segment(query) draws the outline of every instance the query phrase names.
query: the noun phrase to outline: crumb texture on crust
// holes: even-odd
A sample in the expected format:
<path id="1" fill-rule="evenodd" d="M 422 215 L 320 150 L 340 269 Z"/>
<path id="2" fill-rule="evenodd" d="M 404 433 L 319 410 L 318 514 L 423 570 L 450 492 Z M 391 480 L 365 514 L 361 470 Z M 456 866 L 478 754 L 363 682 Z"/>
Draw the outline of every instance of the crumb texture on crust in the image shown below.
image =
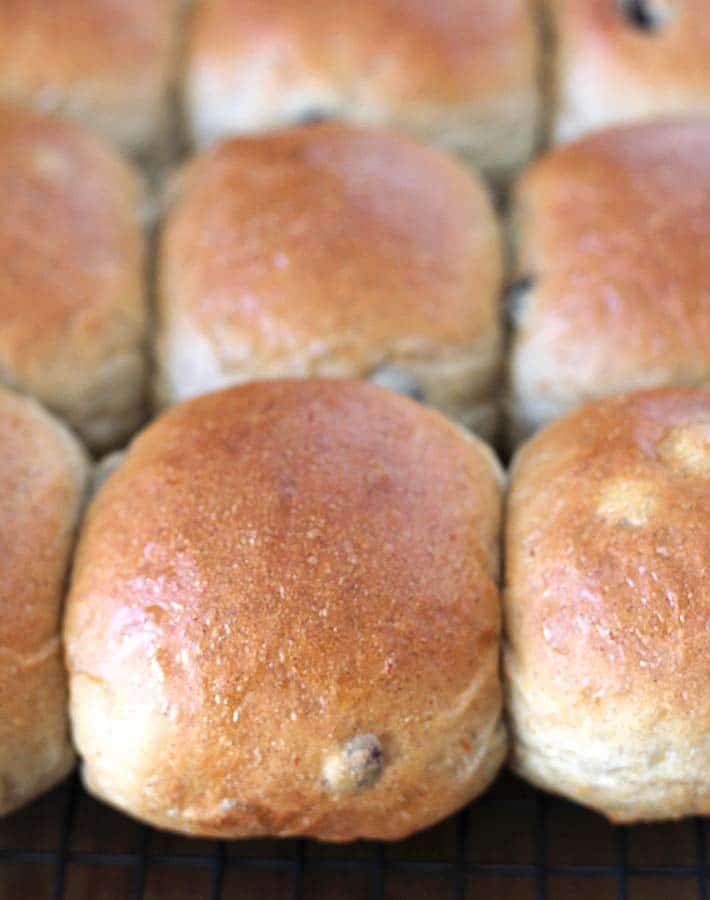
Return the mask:
<path id="1" fill-rule="evenodd" d="M 73 540 L 89 472 L 85 454 L 73 437 L 34 402 L 0 387 L 0 544 L 3 553 L 0 568 L 0 814 L 7 813 L 43 792 L 65 776 L 73 764 L 74 757 L 68 734 L 66 681 L 59 636 L 61 607 Z"/>
<path id="2" fill-rule="evenodd" d="M 382 378 L 457 416 L 490 400 L 500 368 L 501 341 L 498 309 L 502 264 L 499 228 L 485 186 L 469 172 L 441 154 L 390 133 L 328 124 L 224 143 L 186 167 L 178 183 L 164 229 L 161 248 L 157 345 L 157 396 L 165 404 L 227 385 L 260 378 L 313 375 Z"/>
<path id="3" fill-rule="evenodd" d="M 710 542 L 707 535 L 710 518 L 710 388 L 665 388 L 592 403 L 549 425 L 520 449 L 514 461 L 507 512 L 504 663 L 515 769 L 533 782 L 595 808 L 617 822 L 662 819 L 710 813 Z"/>
<path id="4" fill-rule="evenodd" d="M 706 0 L 545 0 L 552 30 L 555 56 L 554 71 L 556 106 L 554 114 L 553 137 L 559 141 L 568 141 L 586 133 L 623 122 L 649 120 L 670 116 L 707 115 L 710 111 L 710 19 Z"/>
<path id="5" fill-rule="evenodd" d="M 77 120 L 117 142 L 131 152 L 144 152 L 152 148 L 168 124 L 170 91 L 174 80 L 177 44 L 180 0 L 48 0 L 4 0 L 0 5 L 0 101 L 28 105 L 40 112 L 57 114 Z"/>
<path id="6" fill-rule="evenodd" d="M 135 430 L 143 414 L 145 383 L 144 345 L 146 326 L 144 275 L 144 239 L 138 215 L 143 198 L 142 186 L 130 167 L 101 142 L 71 125 L 16 108 L 0 106 L 0 369 L 0 381 L 35 396 L 74 427 L 93 449 L 108 448 Z"/>
<path id="7" fill-rule="evenodd" d="M 291 0 L 264 3 L 257 0 L 210 0 L 197 10 L 188 47 L 185 88 L 188 117 L 194 140 L 203 146 L 225 135 L 269 130 L 318 117 L 346 119 L 360 124 L 391 126 L 464 153 L 490 171 L 503 173 L 522 164 L 533 153 L 538 111 L 538 39 L 532 12 L 525 0 L 442 0 L 436 4 L 423 0 L 313 0 L 307 3 Z"/>
<path id="8" fill-rule="evenodd" d="M 80 543 L 65 623 L 73 728 L 88 788 L 107 801 L 156 825 L 194 834 L 221 836 L 304 834 L 328 840 L 403 836 L 447 815 L 490 783 L 505 756 L 498 664 L 499 641 L 498 548 L 500 469 L 486 445 L 410 400 L 361 382 L 314 380 L 258 383 L 213 394 L 173 407 L 138 437 L 90 506 Z"/>
<path id="9" fill-rule="evenodd" d="M 692 119 L 610 129 L 549 153 L 529 169 L 517 187 L 514 219 L 518 270 L 530 283 L 515 316 L 509 375 L 514 430 L 523 435 L 585 400 L 603 395 L 669 384 L 703 384 L 710 379 L 710 181 L 710 120 Z"/>

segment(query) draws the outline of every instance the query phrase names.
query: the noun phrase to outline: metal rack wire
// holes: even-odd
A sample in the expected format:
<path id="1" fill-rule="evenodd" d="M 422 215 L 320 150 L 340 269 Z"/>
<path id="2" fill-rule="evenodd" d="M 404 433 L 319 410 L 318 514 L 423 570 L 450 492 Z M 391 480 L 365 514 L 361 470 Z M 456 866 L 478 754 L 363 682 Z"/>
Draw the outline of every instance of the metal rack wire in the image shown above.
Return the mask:
<path id="1" fill-rule="evenodd" d="M 97 872 L 122 872 L 122 886 L 109 895 L 119 900 L 138 900 L 159 895 L 146 889 L 149 876 L 160 870 L 182 880 L 187 873 L 200 871 L 203 886 L 188 893 L 195 900 L 221 900 L 240 896 L 239 884 L 251 873 L 280 873 L 279 889 L 265 890 L 260 896 L 302 898 L 340 896 L 336 891 L 315 892 L 309 888 L 309 879 L 340 875 L 359 886 L 346 895 L 377 899 L 411 897 L 406 880 L 423 886 L 418 896 L 441 898 L 490 898 L 487 885 L 510 885 L 510 897 L 515 897 L 514 885 L 527 884 L 526 897 L 549 900 L 573 895 L 553 886 L 558 879 L 584 880 L 607 886 L 598 896 L 629 900 L 645 896 L 655 880 L 679 885 L 679 896 L 708 900 L 710 869 L 707 859 L 706 832 L 704 820 L 666 825 L 661 839 L 666 843 L 682 833 L 684 841 L 694 846 L 694 858 L 679 862 L 630 860 L 629 843 L 638 829 L 612 828 L 592 814 L 516 783 L 507 775 L 507 791 L 496 788 L 444 824 L 439 847 L 427 832 L 412 841 L 389 845 L 372 842 L 336 847 L 305 841 L 255 842 L 211 842 L 174 838 L 180 848 L 170 846 L 171 838 L 124 820 L 135 832 L 126 850 L 77 848 L 77 812 L 81 804 L 90 804 L 97 819 L 108 816 L 119 822 L 124 818 L 89 799 L 75 777 L 45 803 L 46 807 L 37 817 L 60 814 L 61 821 L 52 844 L 41 849 L 4 845 L 0 834 L 0 889 L 7 868 L 21 864 L 26 872 L 41 867 L 45 872 L 44 889 L 22 891 L 23 900 L 45 897 L 57 900 L 94 899 L 94 889 L 68 888 L 71 872 L 86 866 Z M 575 831 L 583 821 L 604 833 L 611 843 L 609 860 L 595 862 L 588 859 L 588 842 L 582 837 L 574 848 L 573 858 L 558 861 L 549 828 L 563 816 L 572 816 Z M 519 822 L 520 837 L 530 841 L 531 858 L 521 859 L 520 848 L 503 844 L 496 860 L 484 861 L 475 854 L 479 820 L 492 823 L 503 817 L 505 828 L 515 830 Z M 168 849 L 152 847 L 156 840 L 168 841 Z M 638 883 L 645 885 L 640 894 L 629 887 Z M 13 896 L 12 892 L 0 890 L 1 896 Z M 597 896 L 595 887 L 588 896 Z"/>

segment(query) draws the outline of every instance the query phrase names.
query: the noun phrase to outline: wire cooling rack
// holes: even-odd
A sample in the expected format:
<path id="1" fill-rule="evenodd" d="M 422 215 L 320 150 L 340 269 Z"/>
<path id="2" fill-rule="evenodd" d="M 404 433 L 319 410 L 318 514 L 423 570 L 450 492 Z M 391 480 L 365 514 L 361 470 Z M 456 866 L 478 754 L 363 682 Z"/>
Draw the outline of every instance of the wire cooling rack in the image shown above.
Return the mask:
<path id="1" fill-rule="evenodd" d="M 299 898 L 305 900 L 454 898 L 472 900 L 664 900 L 708 900 L 710 869 L 707 860 L 709 831 L 702 820 L 629 828 L 613 828 L 600 817 L 577 806 L 539 793 L 506 773 L 486 795 L 449 820 L 406 841 L 393 844 L 366 842 L 337 846 L 297 840 L 273 840 L 221 842 L 190 839 L 153 831 L 92 800 L 75 779 L 0 824 L 0 898 L 16 900 L 188 900 Z"/>

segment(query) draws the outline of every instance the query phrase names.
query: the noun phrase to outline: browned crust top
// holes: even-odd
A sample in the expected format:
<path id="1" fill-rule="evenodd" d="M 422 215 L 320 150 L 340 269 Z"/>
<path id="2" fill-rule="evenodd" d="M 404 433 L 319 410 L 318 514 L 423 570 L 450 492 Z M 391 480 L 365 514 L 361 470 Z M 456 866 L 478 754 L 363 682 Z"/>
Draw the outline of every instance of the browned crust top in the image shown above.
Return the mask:
<path id="1" fill-rule="evenodd" d="M 587 405 L 551 424 L 521 448 L 514 461 L 508 508 L 506 546 L 506 610 L 508 632 L 518 664 L 524 666 L 525 678 L 546 684 L 547 695 L 590 714 L 632 709 L 636 720 L 661 723 L 670 716 L 681 733 L 706 735 L 710 722 L 710 592 L 710 540 L 710 389 L 668 388 L 617 397 Z"/>
<path id="2" fill-rule="evenodd" d="M 316 828 L 314 817 L 333 813 L 330 803 L 316 798 L 323 753 L 358 735 L 376 734 L 390 756 L 428 721 L 444 723 L 449 710 L 473 683 L 483 659 L 490 689 L 471 712 L 489 727 L 498 701 L 495 673 L 490 670 L 498 637 L 497 551 L 499 475 L 490 453 L 437 414 L 406 399 L 362 382 L 319 380 L 256 383 L 205 396 L 172 408 L 135 440 L 122 466 L 109 477 L 90 509 L 80 543 L 65 630 L 70 671 L 102 682 L 114 696 L 129 684 L 134 666 L 149 673 L 140 702 L 156 702 L 167 728 L 181 728 L 184 744 L 160 746 L 148 764 L 164 808 L 192 803 L 193 824 L 215 822 L 209 806 L 230 790 L 265 815 L 254 812 L 249 829 Z M 388 830 L 377 809 L 389 809 L 401 790 L 400 803 L 439 808 L 422 783 L 408 783 L 437 745 L 435 734 L 430 745 L 407 748 L 411 768 L 399 784 L 383 778 L 373 810 L 367 796 L 352 799 L 356 827 Z M 333 819 L 325 833 L 351 833 Z M 241 807 L 222 817 L 242 816 Z"/>
<path id="3" fill-rule="evenodd" d="M 534 279 L 534 303 L 528 315 L 523 311 L 518 341 L 534 340 L 546 356 L 555 355 L 560 382 L 584 379 L 584 387 L 592 390 L 612 379 L 613 384 L 633 383 L 640 373 L 661 372 L 660 378 L 697 382 L 710 376 L 710 208 L 710 121 L 688 119 L 622 127 L 601 132 L 548 154 L 529 169 L 517 188 L 518 266 L 520 274 Z"/>
<path id="4" fill-rule="evenodd" d="M 162 244 L 161 303 L 165 317 L 184 313 L 218 345 L 228 335 L 235 360 L 246 346 L 263 360 L 289 352 L 325 356 L 330 349 L 358 358 L 378 344 L 411 338 L 414 352 L 428 345 L 468 346 L 479 337 L 496 336 L 498 325 L 497 301 L 502 267 L 498 227 L 485 187 L 462 167 L 441 154 L 393 134 L 331 124 L 285 131 L 264 137 L 227 141 L 188 167 L 181 180 L 178 199 L 168 218 Z"/>

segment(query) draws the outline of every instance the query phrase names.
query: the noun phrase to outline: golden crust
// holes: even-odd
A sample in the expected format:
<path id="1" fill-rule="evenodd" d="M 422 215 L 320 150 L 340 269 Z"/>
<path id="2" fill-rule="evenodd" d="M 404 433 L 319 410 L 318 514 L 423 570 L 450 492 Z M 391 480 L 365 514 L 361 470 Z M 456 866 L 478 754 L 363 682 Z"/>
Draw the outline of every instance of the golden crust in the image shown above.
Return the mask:
<path id="1" fill-rule="evenodd" d="M 500 470 L 489 450 L 438 415 L 406 399 L 360 381 L 262 382 L 213 394 L 174 407 L 139 436 L 93 502 L 81 537 L 65 625 L 74 731 L 89 789 L 128 812 L 164 827 L 204 835 L 307 834 L 330 840 L 402 836 L 448 814 L 488 785 L 505 755 L 498 672 L 499 605 L 497 588 Z"/>
<path id="2" fill-rule="evenodd" d="M 40 111 L 66 114 L 103 133 L 131 151 L 144 151 L 153 145 L 166 125 L 168 101 L 173 75 L 179 0 L 5 0 L 0 3 L 0 99 L 32 106 Z"/>
<path id="3" fill-rule="evenodd" d="M 0 544 L 3 553 L 0 568 L 0 813 L 6 813 L 44 791 L 65 776 L 73 764 L 66 712 L 66 685 L 59 638 L 61 609 L 72 541 L 87 481 L 87 460 L 74 438 L 32 401 L 0 387 L 0 464 L 3 472 L 0 487 Z"/>
<path id="4" fill-rule="evenodd" d="M 708 523 L 710 519 L 710 389 L 666 388 L 596 402 L 552 423 L 521 448 L 514 460 L 507 512 L 505 610 L 507 650 L 505 656 L 515 767 L 536 783 L 589 805 L 620 822 L 710 813 L 710 616 Z"/>
<path id="5" fill-rule="evenodd" d="M 707 114 L 710 110 L 710 19 L 706 0 L 641 0 L 651 26 L 640 26 L 629 11 L 634 5 L 628 0 L 626 13 L 620 0 L 546 0 L 554 34 L 557 107 L 555 118 L 555 134 L 558 139 L 568 140 L 588 131 L 618 122 L 677 114 Z"/>
<path id="6" fill-rule="evenodd" d="M 586 399 L 625 390 L 675 383 L 704 383 L 710 376 L 710 255 L 710 121 L 689 119 L 631 126 L 601 132 L 548 154 L 526 173 L 517 189 L 515 221 L 519 276 L 532 280 L 516 316 L 510 366 L 513 415 L 518 430 L 526 432 Z"/>
<path id="7" fill-rule="evenodd" d="M 394 134 L 327 124 L 223 143 L 187 167 L 179 181 L 178 194 L 166 220 L 161 247 L 157 349 L 159 394 L 166 403 L 231 383 L 265 377 L 310 375 L 369 376 L 385 364 L 409 368 L 433 394 L 447 411 L 489 400 L 499 369 L 500 335 L 498 307 L 502 265 L 499 228 L 485 187 L 464 168 L 440 154 Z"/>
<path id="8" fill-rule="evenodd" d="M 388 125 L 466 152 L 483 165 L 498 168 L 519 164 L 532 153 L 537 109 L 537 39 L 532 13 L 524 0 L 444 0 L 435 4 L 424 0 L 315 0 L 305 3 L 294 0 L 209 0 L 197 8 L 189 44 L 187 66 L 187 103 L 194 136 L 203 144 L 225 134 L 268 129 L 293 123 L 315 112 L 372 125 Z"/>
<path id="9" fill-rule="evenodd" d="M 71 423 L 94 448 L 109 446 L 135 429 L 142 415 L 145 368 L 143 345 L 146 327 L 144 288 L 144 241 L 138 216 L 143 198 L 142 186 L 130 168 L 101 142 L 67 124 L 12 107 L 0 107 L 0 364 L 0 379 L 35 396 Z"/>

